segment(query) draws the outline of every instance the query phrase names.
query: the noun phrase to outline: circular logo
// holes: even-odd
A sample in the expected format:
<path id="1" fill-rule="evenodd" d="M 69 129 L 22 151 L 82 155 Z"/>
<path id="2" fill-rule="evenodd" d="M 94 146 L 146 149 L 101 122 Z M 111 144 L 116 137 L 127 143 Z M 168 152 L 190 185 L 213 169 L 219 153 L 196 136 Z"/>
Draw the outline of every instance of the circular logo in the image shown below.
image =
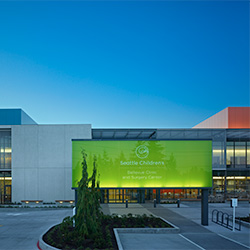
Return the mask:
<path id="1" fill-rule="evenodd" d="M 138 158 L 143 159 L 147 157 L 149 153 L 149 151 L 148 147 L 144 145 L 141 145 L 137 147 L 135 152 Z"/>

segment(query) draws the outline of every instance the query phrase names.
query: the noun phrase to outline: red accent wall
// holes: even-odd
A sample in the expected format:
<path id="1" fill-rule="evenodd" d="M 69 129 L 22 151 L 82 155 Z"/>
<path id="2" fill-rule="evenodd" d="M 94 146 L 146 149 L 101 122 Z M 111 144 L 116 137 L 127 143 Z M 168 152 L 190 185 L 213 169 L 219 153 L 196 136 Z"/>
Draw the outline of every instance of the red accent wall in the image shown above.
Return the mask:
<path id="1" fill-rule="evenodd" d="M 228 128 L 250 128 L 250 107 L 229 107 L 228 110 Z"/>

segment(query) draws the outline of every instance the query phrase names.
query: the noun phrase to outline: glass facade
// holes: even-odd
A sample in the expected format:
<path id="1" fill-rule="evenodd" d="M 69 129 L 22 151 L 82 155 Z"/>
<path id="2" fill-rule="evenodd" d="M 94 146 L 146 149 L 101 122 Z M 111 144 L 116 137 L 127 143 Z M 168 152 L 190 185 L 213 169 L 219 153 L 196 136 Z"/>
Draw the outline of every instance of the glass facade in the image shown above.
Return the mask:
<path id="1" fill-rule="evenodd" d="M 12 152 L 11 143 L 11 132 L 8 128 L 4 130 L 0 130 L 0 204 L 9 203 L 11 202 L 11 187 L 12 183 L 11 170 L 11 156 Z"/>
<path id="2" fill-rule="evenodd" d="M 220 177 L 215 176 L 214 178 L 213 176 L 213 195 L 216 195 L 224 193 L 225 185 L 225 178 L 224 176 Z"/>
<path id="3" fill-rule="evenodd" d="M 227 158 L 227 168 L 236 168 L 241 169 L 245 168 L 250 167 L 250 142 L 240 142 L 234 141 L 236 142 L 231 141 L 233 142 L 227 142 L 226 156 Z"/>
<path id="4" fill-rule="evenodd" d="M 247 142 L 247 160 L 246 158 L 247 163 L 247 167 L 250 167 L 250 142 Z"/>
<path id="5" fill-rule="evenodd" d="M 228 176 L 227 179 L 227 198 L 230 198 L 237 197 L 240 199 L 249 199 L 250 185 L 250 177 L 248 176 Z"/>
<path id="6" fill-rule="evenodd" d="M 10 170 L 11 168 L 11 134 L 10 130 L 0 130 L 0 169 L 6 169 Z"/>
<path id="7" fill-rule="evenodd" d="M 227 162 L 227 167 L 233 167 L 234 165 L 234 142 L 227 142 L 226 154 Z"/>
<path id="8" fill-rule="evenodd" d="M 12 183 L 11 172 L 7 171 L 0 171 L 0 204 L 9 203 L 11 202 L 11 185 Z"/>
<path id="9" fill-rule="evenodd" d="M 246 167 L 246 142 L 235 142 L 235 168 L 242 168 Z"/>
<path id="10" fill-rule="evenodd" d="M 102 196 L 102 202 L 105 203 L 125 203 L 127 199 L 129 203 L 143 203 L 147 201 L 153 201 L 154 199 L 159 200 L 162 202 L 174 201 L 177 199 L 195 200 L 200 197 L 200 193 L 201 193 L 199 189 L 103 189 L 101 190 Z"/>
<path id="11" fill-rule="evenodd" d="M 218 168 L 222 168 L 226 167 L 224 165 L 224 142 L 220 141 L 213 141 L 213 169 Z"/>

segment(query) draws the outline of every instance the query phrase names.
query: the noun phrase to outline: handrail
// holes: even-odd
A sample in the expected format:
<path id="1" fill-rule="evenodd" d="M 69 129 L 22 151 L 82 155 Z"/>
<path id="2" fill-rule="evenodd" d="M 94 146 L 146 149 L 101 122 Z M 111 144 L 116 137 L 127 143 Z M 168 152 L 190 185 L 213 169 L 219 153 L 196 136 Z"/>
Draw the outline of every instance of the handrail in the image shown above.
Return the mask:
<path id="1" fill-rule="evenodd" d="M 213 222 L 220 225 L 225 227 L 231 230 L 233 230 L 233 216 L 223 212 L 216 209 L 215 208 L 212 212 L 212 222 Z M 235 222 L 235 229 L 239 231 L 241 231 L 241 221 L 240 219 L 236 219 Z M 236 224 L 238 224 L 238 227 L 236 227 Z"/>

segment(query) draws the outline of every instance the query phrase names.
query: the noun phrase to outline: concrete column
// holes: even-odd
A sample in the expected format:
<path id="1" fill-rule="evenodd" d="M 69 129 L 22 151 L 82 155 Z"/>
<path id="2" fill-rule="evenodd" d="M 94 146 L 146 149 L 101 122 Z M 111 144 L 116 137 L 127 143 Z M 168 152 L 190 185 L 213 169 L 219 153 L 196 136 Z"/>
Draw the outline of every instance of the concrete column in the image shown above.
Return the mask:
<path id="1" fill-rule="evenodd" d="M 202 189 L 202 193 L 201 208 L 201 224 L 205 226 L 208 226 L 208 189 Z"/>

